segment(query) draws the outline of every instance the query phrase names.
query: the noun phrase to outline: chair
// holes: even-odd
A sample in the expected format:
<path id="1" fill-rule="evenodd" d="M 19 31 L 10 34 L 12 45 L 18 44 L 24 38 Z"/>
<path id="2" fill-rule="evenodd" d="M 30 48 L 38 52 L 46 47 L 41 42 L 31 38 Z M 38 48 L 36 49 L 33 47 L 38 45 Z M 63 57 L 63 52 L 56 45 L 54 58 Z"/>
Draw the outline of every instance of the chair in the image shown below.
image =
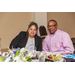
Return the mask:
<path id="1" fill-rule="evenodd" d="M 47 32 L 45 27 L 44 27 L 42 24 L 39 28 L 40 35 L 42 39 L 42 40 L 47 36 Z"/>
<path id="2" fill-rule="evenodd" d="M 74 55 L 75 53 L 75 38 L 71 38 L 74 48 Z"/>

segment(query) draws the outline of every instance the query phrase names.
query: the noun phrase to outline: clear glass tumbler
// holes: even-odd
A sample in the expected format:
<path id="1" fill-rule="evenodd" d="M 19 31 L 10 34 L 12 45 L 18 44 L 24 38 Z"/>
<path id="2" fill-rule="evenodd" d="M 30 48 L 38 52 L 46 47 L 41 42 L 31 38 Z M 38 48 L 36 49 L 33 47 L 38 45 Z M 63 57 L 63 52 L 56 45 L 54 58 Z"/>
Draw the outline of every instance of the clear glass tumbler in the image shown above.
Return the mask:
<path id="1" fill-rule="evenodd" d="M 45 56 L 41 51 L 40 54 L 39 53 L 38 58 L 39 62 L 45 62 Z"/>

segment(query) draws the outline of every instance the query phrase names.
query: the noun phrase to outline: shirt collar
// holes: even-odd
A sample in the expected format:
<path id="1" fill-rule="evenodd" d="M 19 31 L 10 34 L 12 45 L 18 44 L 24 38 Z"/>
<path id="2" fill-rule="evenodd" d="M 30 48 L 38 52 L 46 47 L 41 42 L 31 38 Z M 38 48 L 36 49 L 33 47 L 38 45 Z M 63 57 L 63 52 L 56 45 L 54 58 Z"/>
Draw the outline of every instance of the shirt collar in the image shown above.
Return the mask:
<path id="1" fill-rule="evenodd" d="M 54 36 L 58 30 L 58 28 L 54 34 L 51 34 L 49 33 L 50 36 Z"/>

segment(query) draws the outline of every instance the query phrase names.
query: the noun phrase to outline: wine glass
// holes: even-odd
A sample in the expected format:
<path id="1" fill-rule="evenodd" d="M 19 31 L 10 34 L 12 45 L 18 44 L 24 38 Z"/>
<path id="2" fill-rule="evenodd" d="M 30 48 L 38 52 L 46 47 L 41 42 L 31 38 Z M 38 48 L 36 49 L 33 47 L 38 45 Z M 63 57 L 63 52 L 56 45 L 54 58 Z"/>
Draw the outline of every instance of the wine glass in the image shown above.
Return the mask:
<path id="1" fill-rule="evenodd" d="M 36 57 L 36 47 L 34 47 L 34 50 L 32 50 L 33 57 Z"/>
<path id="2" fill-rule="evenodd" d="M 35 52 L 37 49 L 35 46 L 34 48 Z"/>

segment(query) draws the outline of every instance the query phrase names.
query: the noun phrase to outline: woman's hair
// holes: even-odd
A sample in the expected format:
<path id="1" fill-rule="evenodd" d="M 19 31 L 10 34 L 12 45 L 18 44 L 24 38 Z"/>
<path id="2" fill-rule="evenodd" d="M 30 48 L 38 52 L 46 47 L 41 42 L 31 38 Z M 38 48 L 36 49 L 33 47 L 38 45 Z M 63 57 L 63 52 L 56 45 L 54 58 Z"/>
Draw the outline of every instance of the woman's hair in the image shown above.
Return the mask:
<path id="1" fill-rule="evenodd" d="M 28 36 L 28 32 L 29 28 L 33 25 L 37 28 L 35 29 L 38 30 L 38 26 L 37 23 L 33 22 L 32 22 L 28 25 L 27 34 L 27 38 Z M 36 33 L 35 37 L 37 35 Z"/>
<path id="2" fill-rule="evenodd" d="M 33 24 L 36 28 L 36 30 L 38 30 L 38 26 L 37 23 L 33 22 L 31 22 L 28 27 L 28 30 Z"/>

